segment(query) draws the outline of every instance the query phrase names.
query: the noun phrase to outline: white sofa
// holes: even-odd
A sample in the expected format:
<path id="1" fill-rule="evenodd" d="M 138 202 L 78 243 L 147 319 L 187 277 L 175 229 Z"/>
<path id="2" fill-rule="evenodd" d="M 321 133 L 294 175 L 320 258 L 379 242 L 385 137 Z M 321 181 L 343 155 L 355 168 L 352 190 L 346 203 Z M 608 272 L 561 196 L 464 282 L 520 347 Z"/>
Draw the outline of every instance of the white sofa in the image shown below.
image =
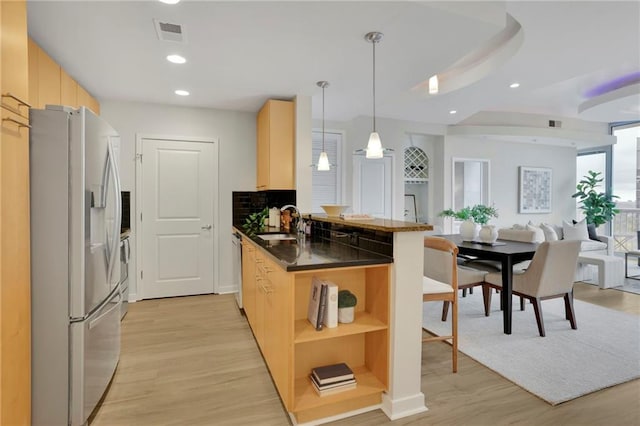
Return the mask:
<path id="1" fill-rule="evenodd" d="M 613 238 L 608 236 L 598 235 L 598 241 L 592 240 L 583 240 L 581 243 L 580 253 L 587 252 L 591 254 L 601 254 L 610 256 L 614 256 L 613 249 Z M 498 230 L 498 239 L 525 242 L 542 242 L 545 240 L 540 240 L 539 237 L 535 231 L 524 229 L 502 228 Z M 562 227 L 553 224 L 559 239 L 563 239 Z"/>
<path id="2" fill-rule="evenodd" d="M 614 256 L 614 245 L 612 237 L 601 235 L 597 235 L 598 240 L 582 240 L 579 256 L 585 254 L 596 254 L 610 256 Z M 543 242 L 540 233 L 534 230 L 526 229 L 503 228 L 498 230 L 498 239 L 526 242 Z M 575 276 L 575 281 L 579 281 L 596 280 L 598 276 L 598 270 L 595 265 L 578 263 Z M 556 232 L 558 239 L 563 239 L 563 230 L 562 226 L 552 225 Z M 527 264 L 520 264 L 515 267 L 525 267 L 526 269 Z"/>

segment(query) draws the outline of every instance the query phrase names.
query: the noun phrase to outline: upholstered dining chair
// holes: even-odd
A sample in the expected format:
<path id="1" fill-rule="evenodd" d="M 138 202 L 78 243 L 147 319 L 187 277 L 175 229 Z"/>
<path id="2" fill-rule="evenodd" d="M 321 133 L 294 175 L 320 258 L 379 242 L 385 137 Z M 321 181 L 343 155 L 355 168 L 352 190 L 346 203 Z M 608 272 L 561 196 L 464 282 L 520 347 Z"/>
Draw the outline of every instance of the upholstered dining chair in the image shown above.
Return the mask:
<path id="1" fill-rule="evenodd" d="M 573 305 L 573 291 L 574 277 L 580 245 L 580 241 L 561 240 L 540 243 L 528 268 L 524 271 L 513 271 L 513 294 L 529 300 L 533 305 L 540 337 L 545 337 L 545 332 L 541 306 L 541 300 L 563 297 L 565 308 L 565 318 L 570 321 L 571 329 L 577 329 L 576 320 Z M 490 273 L 485 276 L 486 286 L 502 289 L 502 273 Z M 486 314 L 490 311 L 491 291 L 482 291 L 486 298 L 485 303 Z M 524 306 L 521 302 L 521 310 Z"/>
<path id="2" fill-rule="evenodd" d="M 458 337 L 458 273 L 457 260 L 458 249 L 456 245 L 450 241 L 440 237 L 427 236 L 424 240 L 424 260 L 423 293 L 423 302 L 438 301 L 448 302 L 452 304 L 452 320 L 451 335 L 437 336 L 424 336 L 422 342 L 443 341 L 451 341 L 452 351 L 452 371 L 457 373 Z"/>
<path id="3" fill-rule="evenodd" d="M 462 290 L 463 297 L 467 296 L 465 293 L 468 288 L 471 294 L 472 294 L 471 290 L 476 286 L 483 286 L 483 292 L 491 290 L 484 286 L 485 282 L 485 277 L 488 273 L 488 271 L 476 269 L 458 264 L 458 270 L 457 274 L 458 280 L 458 290 Z M 442 317 L 442 321 L 446 321 L 450 303 L 449 301 L 443 301 Z M 484 300 L 488 300 L 485 295 Z"/>

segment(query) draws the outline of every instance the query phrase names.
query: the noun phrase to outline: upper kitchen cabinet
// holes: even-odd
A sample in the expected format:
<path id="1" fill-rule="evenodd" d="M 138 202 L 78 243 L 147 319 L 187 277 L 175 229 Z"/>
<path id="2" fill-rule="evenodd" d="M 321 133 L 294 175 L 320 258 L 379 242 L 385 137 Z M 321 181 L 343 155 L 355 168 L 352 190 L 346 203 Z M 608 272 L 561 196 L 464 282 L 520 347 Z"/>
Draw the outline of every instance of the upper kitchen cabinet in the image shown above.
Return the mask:
<path id="1" fill-rule="evenodd" d="M 80 106 L 86 106 L 98 115 L 100 111 L 100 107 L 98 102 L 80 85 L 52 58 L 32 40 L 30 38 L 28 43 L 29 59 L 29 84 L 30 102 L 32 106 L 39 109 L 43 108 L 48 104 L 70 106 L 76 108 Z"/>
<path id="2" fill-rule="evenodd" d="M 78 86 L 75 80 L 62 69 L 61 68 L 60 77 L 60 101 L 61 105 L 67 105 L 75 107 L 79 106 L 77 92 L 78 94 Z"/>
<path id="3" fill-rule="evenodd" d="M 97 100 L 90 95 L 81 85 L 77 85 L 77 101 L 79 106 L 83 106 L 87 107 L 96 114 L 99 115 L 100 113 L 100 106 Z"/>
<path id="4" fill-rule="evenodd" d="M 29 111 L 26 2 L 1 0 L 0 5 L 0 73 L 1 102 L 0 113 L 0 335 L 0 425 L 29 425 L 31 421 L 31 362 L 30 261 L 29 174 Z"/>
<path id="5" fill-rule="evenodd" d="M 257 122 L 257 190 L 264 190 L 276 189 L 283 190 L 295 190 L 295 159 L 294 126 L 294 103 L 290 101 L 268 100 L 258 113 Z"/>

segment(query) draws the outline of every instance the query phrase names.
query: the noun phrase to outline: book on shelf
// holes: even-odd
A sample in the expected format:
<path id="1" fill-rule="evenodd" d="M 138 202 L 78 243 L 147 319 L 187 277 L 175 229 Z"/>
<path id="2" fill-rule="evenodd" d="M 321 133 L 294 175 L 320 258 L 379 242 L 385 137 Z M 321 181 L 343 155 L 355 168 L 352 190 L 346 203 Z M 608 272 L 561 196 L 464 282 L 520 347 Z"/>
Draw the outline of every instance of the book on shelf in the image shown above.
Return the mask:
<path id="1" fill-rule="evenodd" d="M 315 378 L 318 384 L 323 385 L 342 381 L 352 379 L 355 377 L 352 370 L 351 370 L 346 363 L 338 363 L 329 365 L 318 367 L 312 369 L 312 374 Z"/>
<path id="2" fill-rule="evenodd" d="M 323 396 L 329 395 L 337 393 L 356 388 L 357 384 L 354 378 L 346 383 L 340 385 L 329 387 L 319 387 L 313 379 L 311 380 L 313 387 L 317 394 L 322 397 Z"/>
<path id="3" fill-rule="evenodd" d="M 322 330 L 322 323 L 326 301 L 322 302 L 323 296 L 326 300 L 326 285 L 319 279 L 315 277 L 312 277 L 309 299 L 308 310 L 308 321 L 318 330 Z"/>
<path id="4" fill-rule="evenodd" d="M 334 283 L 329 281 L 324 281 L 327 286 L 326 299 L 326 305 L 323 324 L 329 328 L 333 328 L 338 326 L 338 285 Z"/>
<path id="5" fill-rule="evenodd" d="M 315 386 L 320 390 L 330 389 L 347 385 L 354 383 L 356 383 L 356 381 L 355 377 L 350 379 L 343 380 L 333 383 L 323 384 L 319 384 L 313 374 L 310 374 L 310 378 L 313 383 L 314 387 Z"/>

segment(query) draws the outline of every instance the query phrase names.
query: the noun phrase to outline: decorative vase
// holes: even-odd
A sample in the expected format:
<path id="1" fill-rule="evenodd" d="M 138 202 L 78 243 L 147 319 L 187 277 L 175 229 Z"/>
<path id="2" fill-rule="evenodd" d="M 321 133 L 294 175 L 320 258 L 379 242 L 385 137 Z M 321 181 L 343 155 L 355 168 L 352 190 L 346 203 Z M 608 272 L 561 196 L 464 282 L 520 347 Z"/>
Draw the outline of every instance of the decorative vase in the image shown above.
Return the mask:
<path id="1" fill-rule="evenodd" d="M 496 241 L 498 237 L 498 231 L 495 226 L 491 225 L 483 225 L 479 232 L 479 239 L 483 242 L 488 243 L 492 243 Z"/>
<path id="2" fill-rule="evenodd" d="M 338 321 L 341 323 L 350 323 L 354 321 L 355 307 L 347 307 L 343 308 L 339 308 L 338 311 Z"/>
<path id="3" fill-rule="evenodd" d="M 480 229 L 479 225 L 474 222 L 470 219 L 463 221 L 460 227 L 460 234 L 463 241 L 471 241 L 475 240 L 478 236 L 479 230 Z"/>

